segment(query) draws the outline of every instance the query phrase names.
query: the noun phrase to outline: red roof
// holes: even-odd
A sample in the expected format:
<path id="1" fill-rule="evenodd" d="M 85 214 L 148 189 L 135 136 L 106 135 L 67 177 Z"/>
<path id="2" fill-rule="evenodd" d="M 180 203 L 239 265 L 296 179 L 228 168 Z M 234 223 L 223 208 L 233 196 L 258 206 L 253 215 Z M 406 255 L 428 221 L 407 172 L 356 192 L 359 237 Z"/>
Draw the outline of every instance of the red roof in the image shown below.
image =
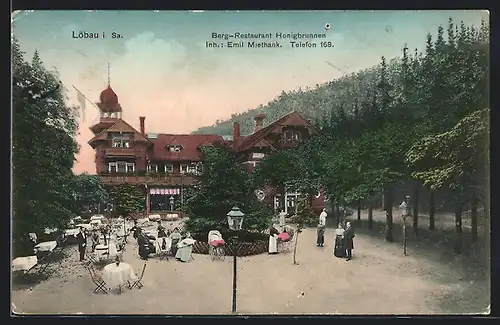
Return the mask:
<path id="1" fill-rule="evenodd" d="M 200 146 L 206 146 L 218 143 L 225 143 L 222 137 L 218 135 L 198 134 L 158 134 L 158 138 L 148 138 L 153 144 L 153 152 L 148 159 L 153 160 L 185 161 L 199 161 L 203 159 L 203 155 L 200 149 Z M 169 152 L 167 145 L 181 145 L 183 149 L 179 152 Z"/>
<path id="2" fill-rule="evenodd" d="M 254 133 L 248 136 L 243 138 L 237 147 L 237 151 L 243 151 L 248 149 L 256 145 L 261 140 L 262 140 L 277 127 L 283 124 L 299 125 L 302 124 L 306 125 L 314 129 L 314 126 L 304 117 L 296 111 L 291 111 L 285 115 Z M 265 142 L 263 142 L 260 146 L 265 146 Z M 266 141 L 269 145 L 271 144 Z"/>

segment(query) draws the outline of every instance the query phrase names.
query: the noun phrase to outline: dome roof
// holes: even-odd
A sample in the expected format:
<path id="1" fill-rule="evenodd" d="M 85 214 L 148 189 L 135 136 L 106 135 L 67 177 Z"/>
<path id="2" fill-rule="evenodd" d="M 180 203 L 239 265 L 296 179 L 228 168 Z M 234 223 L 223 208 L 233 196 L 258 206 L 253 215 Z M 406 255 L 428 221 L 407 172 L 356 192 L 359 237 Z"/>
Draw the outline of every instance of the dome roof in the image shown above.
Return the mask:
<path id="1" fill-rule="evenodd" d="M 114 92 L 110 86 L 109 86 L 104 90 L 102 91 L 100 95 L 100 99 L 101 103 L 105 104 L 109 106 L 113 106 L 117 104 L 118 104 L 118 97 L 115 92 Z"/>

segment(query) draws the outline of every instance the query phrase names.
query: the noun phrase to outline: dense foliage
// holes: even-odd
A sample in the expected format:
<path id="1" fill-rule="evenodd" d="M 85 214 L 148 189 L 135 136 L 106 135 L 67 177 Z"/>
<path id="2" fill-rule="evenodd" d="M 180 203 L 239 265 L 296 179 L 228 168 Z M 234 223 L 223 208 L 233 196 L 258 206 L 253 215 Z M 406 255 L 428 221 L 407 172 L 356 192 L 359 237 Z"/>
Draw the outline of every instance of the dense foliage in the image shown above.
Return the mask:
<path id="1" fill-rule="evenodd" d="M 94 208 L 99 205 L 103 206 L 108 203 L 110 199 L 108 193 L 104 187 L 99 180 L 99 176 L 95 175 L 92 175 L 85 173 L 73 176 L 71 187 L 74 193 L 75 201 L 82 212 L 84 208 Z"/>
<path id="2" fill-rule="evenodd" d="M 211 230 L 218 230 L 224 233 L 228 231 L 227 214 L 235 205 L 245 214 L 243 229 L 249 231 L 261 231 L 270 226 L 270 214 L 267 208 L 258 202 L 247 172 L 245 168 L 238 159 L 234 152 L 227 148 L 220 146 L 213 147 L 203 147 L 204 159 L 203 171 L 195 187 L 195 191 L 185 204 L 184 209 L 189 219 L 186 223 L 186 228 L 193 233 L 207 233 Z"/>
<path id="3" fill-rule="evenodd" d="M 113 214 L 126 217 L 130 215 L 131 213 L 145 210 L 146 203 L 145 200 L 145 190 L 143 185 L 127 184 L 122 184 L 118 185 L 114 185 L 106 186 L 106 190 L 109 196 L 110 202 L 113 204 L 114 208 Z"/>
<path id="4" fill-rule="evenodd" d="M 371 198 L 375 193 L 384 192 L 387 221 L 386 239 L 392 241 L 392 208 L 394 204 L 393 189 L 396 184 L 411 181 L 416 184 L 412 203 L 418 207 L 418 189 L 425 185 L 432 191 L 451 187 L 454 198 L 457 223 L 457 233 L 461 234 L 461 211 L 466 203 L 477 205 L 478 201 L 487 208 L 488 194 L 486 179 L 489 169 L 487 156 L 488 148 L 488 84 L 489 30 L 484 20 L 479 28 L 461 23 L 457 27 L 450 18 L 447 29 L 439 27 L 436 40 L 428 34 L 425 53 L 411 52 L 405 45 L 402 50 L 402 56 L 389 64 L 383 56 L 380 65 L 370 70 L 347 76 L 311 91 L 283 94 L 262 111 L 268 116 L 281 115 L 292 109 L 296 109 L 318 120 L 319 133 L 295 148 L 264 158 L 254 174 L 256 184 L 267 184 L 282 187 L 292 184 L 304 193 L 310 193 L 322 183 L 331 202 L 337 204 L 352 203 Z M 413 217 L 414 227 L 418 222 L 418 210 Z M 214 130 L 224 128 L 226 124 L 218 124 Z M 291 102 L 303 107 L 299 109 Z"/>
<path id="5" fill-rule="evenodd" d="M 13 210 L 13 237 L 16 244 L 27 232 L 40 232 L 46 227 L 52 228 L 63 226 L 74 214 L 76 206 L 71 187 L 73 165 L 78 148 L 75 136 L 77 129 L 77 110 L 67 105 L 63 87 L 56 73 L 45 69 L 36 51 L 30 63 L 26 61 L 17 41 L 12 39 L 12 102 L 13 106 L 12 147 L 13 192 L 12 196 Z"/>

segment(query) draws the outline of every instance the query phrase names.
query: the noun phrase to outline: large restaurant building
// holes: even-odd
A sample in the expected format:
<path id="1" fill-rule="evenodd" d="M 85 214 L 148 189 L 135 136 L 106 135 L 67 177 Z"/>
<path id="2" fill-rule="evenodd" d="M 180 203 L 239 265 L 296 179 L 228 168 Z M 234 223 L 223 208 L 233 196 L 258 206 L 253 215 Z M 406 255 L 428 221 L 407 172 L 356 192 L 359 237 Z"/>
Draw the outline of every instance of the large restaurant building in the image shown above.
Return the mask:
<path id="1" fill-rule="evenodd" d="M 140 117 L 138 130 L 122 119 L 122 108 L 114 91 L 109 85 L 100 95 L 100 102 L 96 104 L 100 110 L 100 120 L 90 128 L 95 135 L 88 143 L 95 151 L 96 170 L 103 184 L 113 185 L 126 183 L 140 185 L 144 191 L 146 206 L 146 213 L 167 213 L 179 211 L 182 204 L 194 189 L 197 177 L 203 170 L 203 158 L 202 147 L 222 143 L 244 157 L 245 164 L 250 174 L 259 160 L 279 149 L 288 148 L 293 146 L 316 131 L 309 121 L 298 113 L 293 111 L 264 127 L 264 114 L 255 116 L 255 129 L 251 135 L 246 136 L 240 135 L 240 125 L 234 122 L 232 135 L 225 136 L 204 134 L 171 134 L 146 132 L 146 117 Z M 283 209 L 288 213 L 295 213 L 300 194 L 295 191 L 286 192 L 284 199 L 278 196 L 273 189 L 264 189 L 255 193 L 260 200 L 273 201 L 276 210 Z M 312 199 L 313 208 L 318 211 L 324 207 L 324 196 L 320 190 Z"/>

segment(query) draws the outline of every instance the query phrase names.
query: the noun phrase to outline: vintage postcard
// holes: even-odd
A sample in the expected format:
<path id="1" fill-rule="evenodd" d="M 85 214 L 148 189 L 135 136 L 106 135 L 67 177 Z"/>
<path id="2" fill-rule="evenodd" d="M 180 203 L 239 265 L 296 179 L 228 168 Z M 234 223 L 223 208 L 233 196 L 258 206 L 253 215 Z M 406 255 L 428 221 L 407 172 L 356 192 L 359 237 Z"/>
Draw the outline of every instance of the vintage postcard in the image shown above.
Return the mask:
<path id="1" fill-rule="evenodd" d="M 343 314 L 347 315 L 488 314 L 490 302 L 489 75 L 489 12 L 485 11 L 17 11 L 12 14 L 13 157 L 12 256 L 12 315 L 48 314 L 277 315 Z"/>

